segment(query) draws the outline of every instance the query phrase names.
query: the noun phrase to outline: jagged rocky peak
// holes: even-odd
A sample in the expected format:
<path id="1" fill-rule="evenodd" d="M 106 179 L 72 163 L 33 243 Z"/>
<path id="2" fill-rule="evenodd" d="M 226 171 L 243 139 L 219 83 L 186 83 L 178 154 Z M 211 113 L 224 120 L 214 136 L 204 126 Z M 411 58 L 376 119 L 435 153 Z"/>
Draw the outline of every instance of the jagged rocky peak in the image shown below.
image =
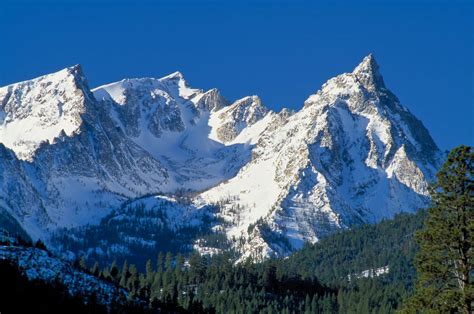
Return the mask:
<path id="1" fill-rule="evenodd" d="M 262 103 L 261 99 L 257 96 L 248 96 L 238 100 L 229 106 L 225 107 L 216 113 L 218 121 L 216 132 L 217 139 L 225 143 L 233 140 L 246 128 L 253 125 L 265 117 L 269 111 Z"/>
<path id="2" fill-rule="evenodd" d="M 367 108 L 383 118 L 386 121 L 390 121 L 390 136 L 396 140 L 399 148 L 404 144 L 407 153 L 410 158 L 414 158 L 433 165 L 438 166 L 440 157 L 439 149 L 431 137 L 428 131 L 420 120 L 419 120 L 410 112 L 408 108 L 402 105 L 399 100 L 385 85 L 382 76 L 379 71 L 379 67 L 373 55 L 370 54 L 356 67 L 352 74 L 357 78 L 357 83 L 367 90 L 372 93 L 365 102 L 359 102 Z M 365 91 L 361 89 L 362 94 Z"/>
<path id="3" fill-rule="evenodd" d="M 423 159 L 426 163 L 438 164 L 439 150 L 426 129 L 423 125 L 398 99 L 385 85 L 377 63 L 371 53 L 350 73 L 342 74 L 327 81 L 318 92 L 307 99 L 304 106 L 317 115 L 321 106 L 326 107 L 337 108 L 338 121 L 344 122 L 344 126 L 350 129 L 354 127 L 350 121 L 344 118 L 348 113 L 365 120 L 367 124 L 366 128 L 367 134 L 372 137 L 374 143 L 382 142 L 384 148 L 380 147 L 376 150 L 384 149 L 386 153 L 385 159 L 393 157 L 395 147 L 400 148 L 402 144 L 406 144 L 406 149 L 411 158 Z"/>
<path id="4" fill-rule="evenodd" d="M 178 71 L 175 72 L 160 79 L 159 80 L 168 93 L 175 97 L 177 96 L 186 99 L 190 99 L 199 94 L 204 92 L 202 91 L 204 90 L 191 88 L 185 79 L 182 73 Z"/>
<path id="5" fill-rule="evenodd" d="M 139 78 L 127 78 L 117 82 L 107 84 L 93 89 L 93 93 L 98 100 L 112 100 L 121 105 L 126 104 L 130 98 L 140 98 L 149 97 L 156 98 L 163 94 L 167 93 L 174 97 L 188 99 L 197 94 L 203 92 L 202 90 L 190 88 L 181 72 L 176 72 L 161 78 L 153 78 L 149 77 Z"/>
<path id="6" fill-rule="evenodd" d="M 217 88 L 214 88 L 210 90 L 197 97 L 193 100 L 198 108 L 202 110 L 213 111 L 217 111 L 229 105 L 229 102 L 225 99 Z"/>
<path id="7" fill-rule="evenodd" d="M 161 137 L 164 132 L 183 132 L 186 128 L 194 126 L 203 115 L 203 113 L 217 110 L 228 105 L 228 103 L 216 88 L 205 92 L 200 89 L 191 88 L 185 80 L 181 72 L 175 72 L 160 79 L 148 78 L 127 79 L 95 88 L 93 91 L 96 98 L 107 103 L 110 110 L 114 113 L 112 117 L 128 136 L 136 137 L 149 132 L 155 137 Z"/>
<path id="8" fill-rule="evenodd" d="M 370 90 L 379 88 L 386 88 L 384 83 L 383 78 L 379 71 L 379 66 L 376 61 L 374 55 L 371 53 L 363 59 L 361 63 L 356 67 L 352 73 L 359 79 L 366 88 Z"/>
<path id="9" fill-rule="evenodd" d="M 267 114 L 269 110 L 263 104 L 261 100 L 258 96 L 254 95 L 245 97 L 236 101 L 228 108 L 227 113 L 231 115 L 234 121 L 244 123 L 247 125 L 245 126 L 251 125 L 263 118 Z"/>
<path id="10" fill-rule="evenodd" d="M 42 142 L 52 143 L 57 136 L 63 131 L 67 136 L 71 136 L 79 131 L 79 127 L 82 123 L 82 115 L 93 105 L 94 99 L 89 89 L 80 65 L 76 65 L 57 72 L 26 81 L 10 85 L 0 88 L 0 142 L 14 151 L 18 158 L 25 160 L 31 160 Z"/>

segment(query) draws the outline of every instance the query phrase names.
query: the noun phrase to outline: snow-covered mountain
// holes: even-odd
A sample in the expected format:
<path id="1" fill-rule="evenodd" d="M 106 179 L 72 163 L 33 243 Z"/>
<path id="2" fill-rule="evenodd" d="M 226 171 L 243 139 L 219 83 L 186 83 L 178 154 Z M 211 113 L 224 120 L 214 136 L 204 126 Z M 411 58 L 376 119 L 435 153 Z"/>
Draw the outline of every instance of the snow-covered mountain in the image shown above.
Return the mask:
<path id="1" fill-rule="evenodd" d="M 0 207 L 17 221 L 33 238 L 42 237 L 46 239 L 59 228 L 73 235 L 75 229 L 88 224 L 100 226 L 114 217 L 124 217 L 124 204 L 144 203 L 148 213 L 164 212 L 171 219 L 157 221 L 152 213 L 147 224 L 167 225 L 171 231 L 195 226 L 200 216 L 209 230 L 227 238 L 242 256 L 264 257 L 273 254 L 285 254 L 338 229 L 357 224 L 375 222 L 401 211 L 413 211 L 427 204 L 427 184 L 440 164 L 441 154 L 423 124 L 410 113 L 386 87 L 373 56 L 369 54 L 354 70 L 331 79 L 316 93 L 308 98 L 300 111 L 294 112 L 285 109 L 277 113 L 266 108 L 257 96 L 251 96 L 229 103 L 216 88 L 208 91 L 191 88 L 179 72 L 160 78 L 127 79 L 90 90 L 79 65 L 50 75 L 0 88 Z M 194 246 L 209 251 L 199 238 L 193 238 Z M 182 202 L 171 196 L 185 194 L 187 200 Z M 124 247 L 133 235 L 122 235 Z M 173 200 L 163 205 L 163 198 Z"/>
<path id="2" fill-rule="evenodd" d="M 95 221 L 106 214 L 112 207 L 117 206 L 126 199 L 147 193 L 160 191 L 160 187 L 169 183 L 169 177 L 165 168 L 146 151 L 142 149 L 122 133 L 116 126 L 111 118 L 107 109 L 99 104 L 89 89 L 79 66 L 75 66 L 56 73 L 25 82 L 11 85 L 0 89 L 1 100 L 0 115 L 2 119 L 0 125 L 1 158 L 0 163 L 0 187 L 3 204 L 36 239 L 47 230 L 59 226 L 75 226 Z"/>
<path id="3" fill-rule="evenodd" d="M 106 85 L 92 90 L 101 104 L 109 109 L 110 115 L 119 129 L 123 131 L 129 139 L 152 155 L 157 160 L 164 165 L 170 174 L 170 184 L 160 187 L 163 191 L 168 192 L 180 189 L 202 190 L 217 184 L 224 179 L 232 177 L 239 168 L 250 159 L 250 150 L 244 145 L 235 145 L 227 146 L 217 139 L 210 138 L 209 134 L 213 132 L 213 128 L 209 123 L 211 116 L 217 116 L 222 111 L 226 110 L 228 103 L 215 88 L 206 92 L 190 88 L 184 79 L 181 73 L 177 72 L 160 79 L 145 78 L 141 79 L 130 79 Z M 239 124 L 247 117 L 237 116 L 232 120 Z M 238 101 L 231 108 L 239 108 L 246 106 Z M 217 124 L 214 128 L 219 129 L 222 124 Z M 257 120 L 256 116 L 252 121 Z"/>
<path id="4" fill-rule="evenodd" d="M 330 80 L 315 94 L 309 97 L 300 111 L 279 122 L 278 126 L 262 133 L 252 152 L 252 160 L 242 168 L 235 177 L 199 195 L 198 200 L 204 203 L 215 202 L 226 199 L 221 215 L 229 223 L 226 232 L 230 237 L 246 239 L 242 249 L 244 254 L 268 255 L 274 253 L 280 254 L 301 247 L 306 241 L 315 242 L 320 237 L 337 229 L 360 223 L 375 222 L 401 211 L 413 211 L 425 205 L 428 197 L 427 183 L 433 176 L 439 164 L 440 154 L 437 147 L 420 121 L 411 114 L 385 86 L 373 56 L 369 55 L 350 73 L 343 74 Z"/>

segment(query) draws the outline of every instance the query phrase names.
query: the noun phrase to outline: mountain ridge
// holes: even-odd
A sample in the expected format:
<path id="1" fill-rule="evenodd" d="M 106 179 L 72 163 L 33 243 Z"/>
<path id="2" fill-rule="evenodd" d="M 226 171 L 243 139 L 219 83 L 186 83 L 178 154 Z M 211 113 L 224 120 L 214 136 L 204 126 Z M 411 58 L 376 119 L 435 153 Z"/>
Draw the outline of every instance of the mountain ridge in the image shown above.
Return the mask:
<path id="1" fill-rule="evenodd" d="M 227 238 L 242 257 L 263 258 L 274 254 L 284 255 L 337 230 L 356 224 L 376 222 L 402 211 L 412 211 L 425 206 L 428 200 L 427 185 L 440 165 L 441 153 L 421 122 L 412 115 L 386 87 L 374 56 L 369 54 L 353 71 L 328 80 L 315 94 L 309 96 L 300 110 L 296 112 L 285 110 L 276 113 L 264 106 L 259 96 L 249 96 L 229 103 L 216 88 L 208 91 L 191 88 L 179 71 L 159 79 L 150 78 L 128 79 L 90 89 L 80 67 L 76 66 L 46 76 L 0 88 L 0 135 L 0 143 L 5 152 L 0 159 L 0 192 L 5 204 L 0 203 L 34 237 L 48 238 L 58 227 L 70 230 L 87 224 L 100 225 L 100 219 L 119 208 L 123 202 L 148 195 L 165 195 L 189 194 L 189 208 L 197 210 L 218 204 L 219 210 L 211 214 L 217 219 L 211 229 Z M 22 118 L 37 129 L 31 130 L 47 140 L 26 143 L 9 140 L 17 135 L 8 126 Z M 72 123 L 62 130 L 54 123 L 63 118 Z M 21 180 L 12 179 L 18 173 L 25 173 Z M 22 116 L 18 108 L 28 108 L 28 112 Z M 194 247 L 199 250 L 199 239 L 194 239 Z M 20 204 L 12 204 L 12 198 L 18 199 Z M 13 103 L 11 94 L 18 95 Z"/>

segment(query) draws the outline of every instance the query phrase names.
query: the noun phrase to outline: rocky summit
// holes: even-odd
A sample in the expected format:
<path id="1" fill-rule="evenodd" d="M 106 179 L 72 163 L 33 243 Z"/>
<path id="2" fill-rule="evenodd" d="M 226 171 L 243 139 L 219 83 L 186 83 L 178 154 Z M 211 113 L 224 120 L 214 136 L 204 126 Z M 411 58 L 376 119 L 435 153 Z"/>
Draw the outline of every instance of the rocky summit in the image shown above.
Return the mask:
<path id="1" fill-rule="evenodd" d="M 35 239 L 40 238 L 59 251 L 81 251 L 87 254 L 104 255 L 138 253 L 137 249 L 178 246 L 178 250 L 195 248 L 204 254 L 232 248 L 242 259 L 250 256 L 259 259 L 274 255 L 285 255 L 342 228 L 379 221 L 404 211 L 411 212 L 426 206 L 429 197 L 427 187 L 440 165 L 442 154 L 423 125 L 386 86 L 375 58 L 370 54 L 352 71 L 330 79 L 295 112 L 285 109 L 279 112 L 270 111 L 256 95 L 233 101 L 226 100 L 216 88 L 206 91 L 190 87 L 180 72 L 159 79 L 151 78 L 128 79 L 91 89 L 79 65 L 55 73 L 0 88 L 0 216 Z M 93 232 L 100 241 L 90 240 Z"/>

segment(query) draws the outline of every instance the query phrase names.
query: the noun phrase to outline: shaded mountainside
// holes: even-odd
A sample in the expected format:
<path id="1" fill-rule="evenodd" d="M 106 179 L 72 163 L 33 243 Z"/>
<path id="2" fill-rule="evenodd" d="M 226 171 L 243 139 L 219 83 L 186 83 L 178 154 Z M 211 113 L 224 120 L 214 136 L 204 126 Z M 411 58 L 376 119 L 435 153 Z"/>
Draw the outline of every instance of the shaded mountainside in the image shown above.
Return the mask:
<path id="1" fill-rule="evenodd" d="M 159 79 L 151 78 L 127 79 L 90 90 L 81 67 L 76 66 L 38 78 L 0 88 L 0 207 L 10 222 L 15 221 L 33 239 L 41 238 L 58 249 L 69 249 L 75 253 L 111 255 L 105 251 L 139 254 L 136 245 L 187 251 L 192 247 L 203 253 L 217 253 L 221 248 L 231 249 L 244 259 L 287 255 L 308 243 L 314 243 L 338 230 L 367 223 L 374 223 L 404 211 L 412 212 L 427 205 L 428 198 L 427 185 L 440 165 L 441 153 L 423 125 L 386 87 L 374 57 L 369 54 L 354 70 L 331 79 L 307 99 L 302 109 L 294 113 L 286 110 L 276 113 L 266 108 L 258 96 L 249 96 L 229 103 L 216 88 L 206 91 L 190 87 L 180 72 Z M 127 204 L 147 209 L 123 211 Z M 97 241 L 85 240 L 86 235 L 94 234 Z M 162 207 L 165 198 L 173 199 L 170 204 Z"/>
<path id="2" fill-rule="evenodd" d="M 113 309 L 124 308 L 128 306 L 127 299 L 128 295 L 126 291 L 77 269 L 71 264 L 55 257 L 50 253 L 41 248 L 27 247 L 17 244 L 5 243 L 3 237 L 0 249 L 0 264 L 2 300 L 1 305 L 2 311 L 38 310 L 42 313 L 58 313 L 62 311 L 71 311 L 75 313 L 86 312 L 99 312 L 106 313 Z"/>
<path id="3" fill-rule="evenodd" d="M 201 208 L 194 207 L 184 198 L 175 198 L 160 196 L 152 196 L 128 202 L 102 219 L 98 225 L 86 226 L 74 229 L 74 233 L 69 229 L 61 229 L 52 234 L 52 243 L 61 252 L 73 252 L 79 256 L 85 256 L 91 260 L 110 263 L 115 260 L 120 264 L 125 260 L 142 267 L 144 260 L 149 257 L 154 257 L 160 252 L 184 253 L 189 254 L 193 250 L 196 239 L 200 239 L 201 249 L 208 247 L 215 251 L 219 249 L 229 248 L 230 245 L 224 235 L 212 229 L 218 222 L 214 215 L 218 210 L 218 206 L 208 205 Z"/>

